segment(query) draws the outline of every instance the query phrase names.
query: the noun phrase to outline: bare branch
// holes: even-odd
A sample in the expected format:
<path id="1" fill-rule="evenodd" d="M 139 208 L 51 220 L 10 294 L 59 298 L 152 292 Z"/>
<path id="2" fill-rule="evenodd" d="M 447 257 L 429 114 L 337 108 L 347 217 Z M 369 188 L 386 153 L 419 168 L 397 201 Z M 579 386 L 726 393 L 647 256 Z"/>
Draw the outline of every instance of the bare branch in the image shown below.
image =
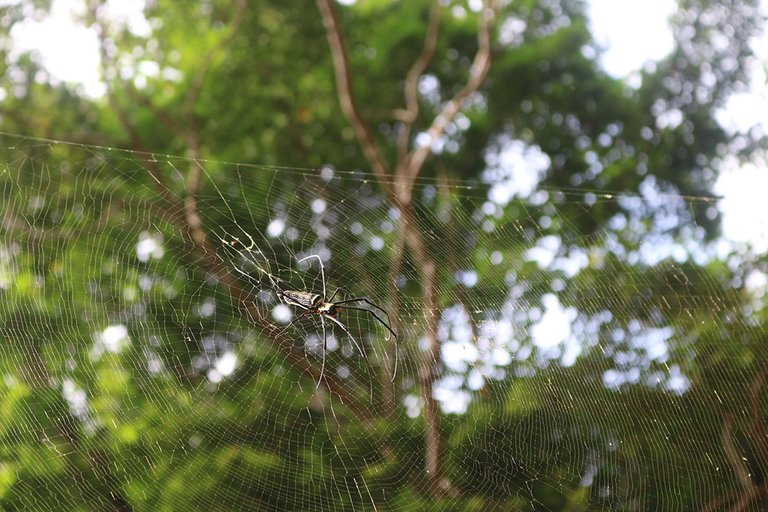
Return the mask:
<path id="1" fill-rule="evenodd" d="M 403 162 L 407 154 L 412 127 L 418 116 L 419 109 L 418 96 L 418 82 L 434 56 L 439 33 L 441 9 L 440 2 L 435 0 L 430 10 L 427 31 L 422 52 L 408 72 L 405 84 L 406 111 L 400 112 L 403 126 L 398 136 L 398 160 Z"/>
<path id="2" fill-rule="evenodd" d="M 332 57 L 341 109 L 348 121 L 352 126 L 357 139 L 361 145 L 365 156 L 382 186 L 387 187 L 390 180 L 390 170 L 372 133 L 368 124 L 357 107 L 352 90 L 350 69 L 340 25 L 331 0 L 315 0 L 322 17 Z"/>
<path id="3" fill-rule="evenodd" d="M 303 353 L 293 346 L 293 340 L 277 326 L 263 319 L 250 299 L 250 295 L 226 267 L 218 258 L 216 249 L 211 243 L 206 235 L 205 227 L 198 213 L 196 198 L 197 191 L 200 185 L 200 173 L 201 169 L 197 160 L 192 160 L 186 186 L 186 196 L 183 203 L 167 184 L 162 173 L 158 170 L 151 157 L 144 161 L 147 170 L 158 188 L 159 205 L 166 214 L 170 213 L 173 222 L 202 258 L 207 270 L 218 278 L 235 302 L 241 305 L 250 320 L 251 324 L 261 332 L 265 338 L 273 340 L 277 348 L 298 372 L 309 374 L 314 382 L 320 379 L 319 373 L 305 357 Z M 370 419 L 371 413 L 351 392 L 347 391 L 346 384 L 333 375 L 325 374 L 322 379 L 331 395 L 337 398 L 364 420 Z M 107 95 L 110 103 L 124 128 L 128 132 L 132 148 L 140 152 L 149 153 L 144 147 L 138 131 L 130 119 L 127 112 L 118 101 L 111 84 L 107 80 Z M 181 132 L 173 130 L 188 142 L 197 140 L 196 132 L 192 126 L 186 127 L 176 124 L 170 116 L 161 115 L 162 111 L 153 108 L 150 101 L 141 97 L 142 103 L 153 110 L 158 119 L 169 127 L 181 128 Z M 106 64 L 109 60 L 106 39 L 107 28 L 104 22 L 98 21 L 101 47 L 102 72 L 106 75 Z M 197 93 L 193 91 L 186 99 L 194 102 Z M 202 71 L 197 76 L 196 83 L 201 81 Z M 192 145 L 191 150 L 194 154 L 196 146 Z M 236 20 L 235 28 L 241 21 Z M 190 140 L 190 133 L 195 138 Z"/>
<path id="4" fill-rule="evenodd" d="M 428 141 L 412 151 L 398 172 L 402 172 L 406 177 L 405 188 L 400 190 L 410 196 L 411 185 L 418 175 L 431 151 L 432 146 L 444 132 L 446 127 L 460 110 L 465 100 L 480 88 L 490 70 L 491 60 L 491 33 L 496 12 L 495 0 L 487 0 L 481 13 L 480 28 L 478 36 L 478 49 L 470 69 L 470 76 L 465 86 L 444 105 L 442 110 L 435 118 L 427 131 Z"/>
<path id="5" fill-rule="evenodd" d="M 425 438 L 425 471 L 428 484 L 432 492 L 437 495 L 449 495 L 454 492 L 449 481 L 443 474 L 443 458 L 445 454 L 439 406 L 434 397 L 434 383 L 438 376 L 438 367 L 440 359 L 440 346 L 437 333 L 441 312 L 439 305 L 437 291 L 437 266 L 424 241 L 423 234 L 409 205 L 403 205 L 401 212 L 401 229 L 415 260 L 419 262 L 422 300 L 424 301 L 425 337 L 426 347 L 422 353 L 417 372 L 417 379 L 424 404 Z"/>
<path id="6" fill-rule="evenodd" d="M 752 405 L 752 414 L 750 430 L 752 435 L 751 436 L 758 450 L 761 457 L 768 457 L 768 433 L 763 419 L 762 408 L 763 401 L 762 397 L 768 378 L 768 364 L 763 364 L 758 373 L 753 380 L 750 390 L 750 397 Z"/>
<path id="7" fill-rule="evenodd" d="M 740 485 L 741 489 L 731 495 L 728 499 L 732 502 L 729 506 L 729 510 L 736 511 L 749 510 L 756 499 L 765 493 L 768 488 L 765 484 L 759 485 L 755 485 L 749 470 L 733 439 L 735 418 L 732 413 L 725 413 L 723 424 L 721 431 L 721 441 L 726 457 L 735 476 Z"/>
<path id="8" fill-rule="evenodd" d="M 108 30 L 107 23 L 99 16 L 97 11 L 94 9 L 92 15 L 96 21 L 97 35 L 99 42 L 99 61 L 101 74 L 106 86 L 106 96 L 111 108 L 116 115 L 121 125 L 128 135 L 131 145 L 134 149 L 143 150 L 143 145 L 139 134 L 132 122 L 128 117 L 127 113 L 117 99 L 114 89 L 111 82 L 108 78 L 108 70 L 107 63 L 111 60 L 107 48 L 108 44 L 107 31 Z"/>
<path id="9" fill-rule="evenodd" d="M 202 166 L 197 162 L 201 156 L 199 131 L 193 111 L 203 84 L 205 76 L 216 52 L 221 51 L 225 46 L 236 34 L 242 23 L 245 6 L 245 0 L 236 0 L 234 12 L 229 32 L 211 48 L 205 57 L 188 91 L 181 109 L 181 116 L 184 120 L 184 128 L 179 133 L 184 137 L 189 150 L 193 157 L 187 173 L 184 202 L 185 218 L 193 239 L 198 246 L 204 247 L 205 233 L 198 210 L 197 194 L 201 185 Z"/>
<path id="10" fill-rule="evenodd" d="M 428 130 L 431 142 L 408 153 L 410 134 L 419 112 L 418 97 L 418 81 L 434 55 L 439 31 L 440 8 L 437 2 L 432 7 L 422 52 L 408 72 L 405 88 L 406 109 L 394 112 L 404 126 L 398 138 L 398 160 L 395 184 L 401 188 L 396 194 L 389 183 L 391 173 L 367 124 L 357 107 L 353 97 L 349 65 L 337 16 L 330 0 L 315 0 L 321 13 L 332 56 L 340 103 L 343 113 L 353 128 L 373 171 L 401 212 L 395 258 L 390 277 L 395 278 L 403 261 L 404 246 L 407 246 L 418 266 L 420 274 L 427 346 L 421 357 L 417 374 L 420 391 L 424 404 L 425 434 L 425 472 L 429 487 L 434 494 L 449 495 L 456 492 L 443 473 L 443 436 L 439 406 L 434 398 L 433 387 L 439 371 L 440 349 L 437 335 L 440 313 L 437 291 L 437 266 L 425 243 L 424 235 L 410 206 L 413 184 L 429 154 L 431 146 L 441 135 L 460 109 L 464 101 L 481 86 L 490 68 L 491 54 L 491 30 L 496 8 L 490 5 L 497 0 L 487 0 L 482 13 L 478 38 L 479 44 L 466 85 L 447 102 Z M 390 288 L 390 300 L 395 305 L 396 289 Z M 385 397 L 391 400 L 395 392 L 385 389 Z"/>
<path id="11" fill-rule="evenodd" d="M 398 222 L 395 241 L 392 247 L 392 261 L 387 278 L 388 288 L 387 292 L 388 304 L 392 311 L 400 311 L 402 306 L 400 291 L 396 285 L 402 272 L 405 256 L 405 232 L 402 222 Z M 394 414 L 397 404 L 396 381 L 390 377 L 394 374 L 398 364 L 397 359 L 400 351 L 397 339 L 390 338 L 389 342 L 385 346 L 384 367 L 386 374 L 381 376 L 383 409 L 385 416 L 390 417 Z M 400 316 L 396 314 L 391 317 L 391 328 L 396 332 L 400 332 Z M 401 335 L 401 339 L 405 337 Z"/>
<path id="12" fill-rule="evenodd" d="M 181 135 L 185 129 L 179 121 L 167 112 L 157 107 L 147 96 L 142 94 L 134 87 L 130 84 L 126 84 L 125 91 L 129 99 L 149 110 L 162 125 L 167 128 L 169 132 Z"/>
<path id="13" fill-rule="evenodd" d="M 754 486 L 747 467 L 733 440 L 734 419 L 732 414 L 726 414 L 724 418 L 723 425 L 721 431 L 721 440 L 723 448 L 732 470 L 740 484 L 743 490 L 747 491 L 753 488 Z"/>

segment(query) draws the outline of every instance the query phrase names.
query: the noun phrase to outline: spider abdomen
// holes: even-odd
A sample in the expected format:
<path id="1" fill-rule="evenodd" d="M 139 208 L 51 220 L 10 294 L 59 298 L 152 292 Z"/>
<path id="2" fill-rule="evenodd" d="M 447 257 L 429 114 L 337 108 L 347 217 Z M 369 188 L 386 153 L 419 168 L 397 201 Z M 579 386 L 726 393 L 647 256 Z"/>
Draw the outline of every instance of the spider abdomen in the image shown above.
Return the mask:
<path id="1" fill-rule="evenodd" d="M 286 290 L 280 292 L 283 298 L 286 303 L 298 306 L 305 309 L 317 309 L 323 304 L 324 300 L 323 296 L 321 294 L 292 290 Z"/>

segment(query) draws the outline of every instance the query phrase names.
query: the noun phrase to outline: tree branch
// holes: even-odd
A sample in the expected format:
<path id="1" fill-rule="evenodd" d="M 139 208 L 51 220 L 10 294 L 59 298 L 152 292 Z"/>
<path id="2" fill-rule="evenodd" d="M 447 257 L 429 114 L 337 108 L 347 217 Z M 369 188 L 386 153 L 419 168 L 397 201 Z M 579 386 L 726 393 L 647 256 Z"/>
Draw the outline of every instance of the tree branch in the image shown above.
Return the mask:
<path id="1" fill-rule="evenodd" d="M 191 241 L 194 248 L 202 257 L 208 271 L 223 283 L 231 297 L 241 305 L 252 323 L 267 339 L 271 339 L 289 362 L 298 372 L 309 374 L 316 383 L 320 378 L 319 373 L 305 357 L 293 347 L 292 339 L 275 325 L 262 319 L 254 305 L 249 300 L 249 295 L 216 256 L 216 249 L 211 243 L 206 235 L 205 228 L 198 212 L 196 197 L 200 184 L 200 175 L 201 169 L 198 161 L 193 159 L 187 179 L 184 202 L 170 188 L 151 157 L 143 160 L 147 171 L 158 188 L 158 195 L 160 206 L 164 212 L 170 213 L 172 221 L 187 240 Z M 334 376 L 325 374 L 323 379 L 330 394 L 335 396 L 361 418 L 370 419 L 370 411 L 351 393 L 346 390 L 345 383 Z M 129 117 L 127 112 L 118 101 L 107 79 L 107 95 L 109 102 L 129 136 L 132 149 L 149 154 L 144 147 L 139 133 Z M 109 60 L 106 42 L 107 26 L 94 14 L 99 30 L 102 72 L 106 76 L 106 64 Z M 173 123 L 172 118 L 164 118 L 158 117 L 169 126 Z M 191 139 L 183 133 L 175 132 L 189 143 Z M 186 98 L 194 98 L 197 93 L 194 92 Z M 155 115 L 161 112 L 153 108 Z M 191 151 L 195 153 L 196 149 L 192 146 Z"/>
<path id="2" fill-rule="evenodd" d="M 435 1 L 430 10 L 427 31 L 422 52 L 408 72 L 404 89 L 406 104 L 406 110 L 399 112 L 403 125 L 398 137 L 398 161 L 403 162 L 407 155 L 412 127 L 416 120 L 419 112 L 418 93 L 418 82 L 434 56 L 439 33 L 441 9 L 440 1 Z"/>
<path id="3" fill-rule="evenodd" d="M 752 416 L 750 426 L 751 436 L 761 457 L 765 460 L 768 456 L 768 433 L 763 418 L 762 404 L 764 403 L 761 398 L 768 380 L 768 364 L 763 364 L 752 382 L 750 389 L 750 400 L 752 404 Z"/>
<path id="4" fill-rule="evenodd" d="M 747 467 L 733 440 L 733 435 L 734 419 L 732 414 L 726 413 L 721 431 L 721 440 L 723 449 L 730 464 L 731 468 L 744 491 L 751 490 L 754 486 Z"/>
<path id="5" fill-rule="evenodd" d="M 390 277 L 393 283 L 402 262 L 405 244 L 419 267 L 421 283 L 421 291 L 425 322 L 425 336 L 427 347 L 421 355 L 417 372 L 417 378 L 424 407 L 425 431 L 425 471 L 428 484 L 434 494 L 450 495 L 455 492 L 443 474 L 442 459 L 444 453 L 439 405 L 433 395 L 434 383 L 439 374 L 440 348 L 437 333 L 441 311 L 437 294 L 438 271 L 436 263 L 425 242 L 425 238 L 411 207 L 413 185 L 434 143 L 459 111 L 467 97 L 478 90 L 490 70 L 492 25 L 495 14 L 494 0 L 487 0 L 480 16 L 479 47 L 470 70 L 470 76 L 465 86 L 447 102 L 428 130 L 429 143 L 408 153 L 411 131 L 419 112 L 418 97 L 418 81 L 434 55 L 439 31 L 440 7 L 437 1 L 432 7 L 422 51 L 407 74 L 405 88 L 406 110 L 398 112 L 404 127 L 398 136 L 398 161 L 394 184 L 399 190 L 393 189 L 389 170 L 366 122 L 357 108 L 352 91 L 349 64 L 338 19 L 330 0 L 316 0 L 323 19 L 333 61 L 341 109 L 353 129 L 366 157 L 379 181 L 393 202 L 400 210 L 397 245 Z M 394 389 L 385 390 L 385 399 L 394 399 Z M 391 303 L 397 303 L 393 298 L 397 292 L 393 286 L 390 290 Z"/>
<path id="6" fill-rule="evenodd" d="M 768 490 L 768 485 L 764 484 L 757 486 L 753 481 L 750 472 L 733 440 L 733 432 L 735 420 L 733 413 L 725 413 L 721 430 L 721 442 L 728 462 L 740 485 L 740 489 L 729 496 L 725 498 L 725 502 L 730 502 L 728 508 L 734 512 L 748 510 L 751 504 Z M 705 510 L 714 510 L 712 503 L 705 508 Z"/>
<path id="7" fill-rule="evenodd" d="M 356 137 L 362 147 L 365 156 L 381 185 L 389 192 L 389 185 L 391 172 L 384 158 L 367 122 L 362 115 L 357 106 L 352 89 L 350 69 L 343 38 L 337 15 L 331 0 L 315 0 L 321 14 L 332 57 L 340 105 L 343 113 L 355 132 Z"/>
<path id="8" fill-rule="evenodd" d="M 425 325 L 424 339 L 426 347 L 421 354 L 417 372 L 417 380 L 424 405 L 425 437 L 425 470 L 428 486 L 434 495 L 455 495 L 456 491 L 443 473 L 443 457 L 445 453 L 441 418 L 439 406 L 434 397 L 434 383 L 440 372 L 440 346 L 437 333 L 441 314 L 437 291 L 437 266 L 425 243 L 423 234 L 409 204 L 401 208 L 400 228 L 419 268 Z"/>
<path id="9" fill-rule="evenodd" d="M 444 105 L 441 111 L 435 118 L 427 131 L 428 141 L 412 151 L 398 169 L 398 174 L 402 174 L 406 179 L 404 183 L 397 183 L 401 188 L 398 192 L 405 195 L 400 201 L 409 201 L 413 182 L 420 172 L 434 144 L 444 132 L 446 128 L 460 110 L 465 100 L 480 88 L 487 75 L 491 65 L 491 34 L 496 11 L 495 0 L 487 0 L 480 15 L 480 28 L 478 36 L 478 49 L 470 69 L 470 76 L 465 86 Z"/>

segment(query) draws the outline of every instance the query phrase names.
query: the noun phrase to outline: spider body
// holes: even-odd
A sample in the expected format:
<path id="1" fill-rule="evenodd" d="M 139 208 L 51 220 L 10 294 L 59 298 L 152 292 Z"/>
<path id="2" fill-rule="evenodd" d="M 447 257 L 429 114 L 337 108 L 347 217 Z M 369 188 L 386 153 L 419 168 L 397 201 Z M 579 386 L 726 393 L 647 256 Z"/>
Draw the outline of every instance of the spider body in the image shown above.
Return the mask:
<path id="1" fill-rule="evenodd" d="M 339 290 L 336 291 L 327 302 L 322 294 L 291 290 L 279 291 L 279 294 L 286 304 L 298 307 L 304 311 L 300 317 L 310 314 L 317 314 L 336 319 L 342 308 L 338 303 L 332 302 Z"/>
<path id="2" fill-rule="evenodd" d="M 315 314 L 323 320 L 327 318 L 343 330 L 346 335 L 350 338 L 365 359 L 365 353 L 362 347 L 352 335 L 347 327 L 337 318 L 342 309 L 346 309 L 366 312 L 386 328 L 390 335 L 397 340 L 397 336 L 390 326 L 388 313 L 382 308 L 366 297 L 356 297 L 335 301 L 334 300 L 342 289 L 338 289 L 326 300 L 326 291 L 324 271 L 320 258 L 316 255 L 310 255 L 299 262 L 312 258 L 317 259 L 320 263 L 320 267 L 323 280 L 323 294 L 304 291 L 276 289 L 276 293 L 285 304 L 299 308 L 302 312 L 286 326 L 286 328 L 305 317 Z M 323 321 L 323 362 L 321 370 L 321 380 L 325 365 L 325 351 L 326 339 L 325 325 Z"/>
<path id="3" fill-rule="evenodd" d="M 314 313 L 320 313 L 321 308 L 325 304 L 323 294 L 292 290 L 285 290 L 278 292 L 281 297 L 286 304 L 293 305 L 305 310 Z"/>
<path id="4" fill-rule="evenodd" d="M 380 307 L 365 297 L 356 297 L 335 302 L 334 299 L 341 289 L 337 289 L 327 301 L 323 294 L 292 290 L 279 290 L 278 294 L 284 303 L 297 307 L 303 311 L 292 323 L 311 314 L 316 314 L 330 319 L 344 330 L 351 337 L 347 328 L 337 318 L 341 310 L 345 308 L 369 313 L 380 323 L 384 326 L 393 337 L 398 338 L 387 322 L 377 315 L 375 310 L 361 307 L 347 306 L 345 305 L 356 302 L 365 304 L 381 312 L 388 319 L 388 313 Z"/>

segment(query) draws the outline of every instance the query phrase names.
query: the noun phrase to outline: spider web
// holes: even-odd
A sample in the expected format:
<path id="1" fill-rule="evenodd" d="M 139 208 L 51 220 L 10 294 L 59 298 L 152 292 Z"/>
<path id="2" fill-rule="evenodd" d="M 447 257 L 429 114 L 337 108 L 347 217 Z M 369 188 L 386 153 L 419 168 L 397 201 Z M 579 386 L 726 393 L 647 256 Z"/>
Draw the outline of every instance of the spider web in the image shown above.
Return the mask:
<path id="1" fill-rule="evenodd" d="M 0 253 L 0 357 L 3 362 L 0 501 L 7 510 L 468 510 L 489 507 L 502 510 L 680 510 L 733 505 L 762 492 L 765 367 L 764 288 L 745 286 L 747 259 L 732 255 L 724 265 L 693 223 L 694 211 L 717 206 L 707 198 L 545 190 L 500 202 L 489 201 L 489 189 L 504 184 L 499 176 L 482 184 L 423 178 L 417 184 L 414 217 L 438 268 L 437 311 L 425 310 L 421 262 L 409 254 L 398 230 L 401 213 L 382 196 L 372 175 L 356 170 L 281 168 L 189 159 L 3 135 L 0 173 L 3 195 Z M 323 293 L 327 299 L 338 288 L 344 298 L 365 297 L 386 310 L 396 338 L 366 312 L 343 309 L 339 319 L 350 333 L 312 313 L 292 323 L 302 311 L 280 300 L 279 289 Z M 425 475 L 429 435 L 439 438 L 440 480 Z M 427 417 L 422 375 L 434 370 L 432 395 L 439 405 L 438 419 Z M 437 314 L 438 357 L 429 354 L 425 325 Z M 583 231 L 605 209 L 617 212 L 609 226 Z M 678 214 L 681 234 L 657 227 Z"/>

